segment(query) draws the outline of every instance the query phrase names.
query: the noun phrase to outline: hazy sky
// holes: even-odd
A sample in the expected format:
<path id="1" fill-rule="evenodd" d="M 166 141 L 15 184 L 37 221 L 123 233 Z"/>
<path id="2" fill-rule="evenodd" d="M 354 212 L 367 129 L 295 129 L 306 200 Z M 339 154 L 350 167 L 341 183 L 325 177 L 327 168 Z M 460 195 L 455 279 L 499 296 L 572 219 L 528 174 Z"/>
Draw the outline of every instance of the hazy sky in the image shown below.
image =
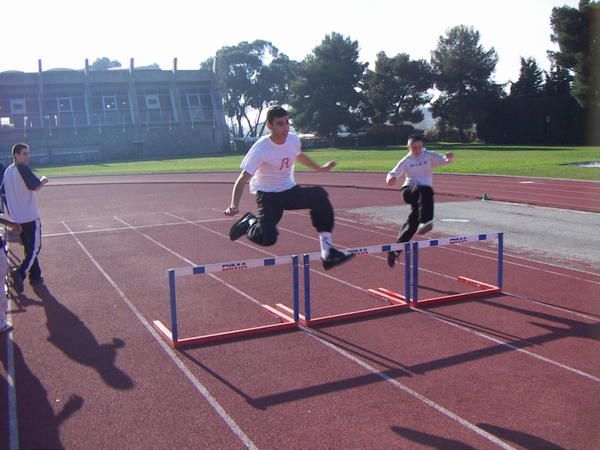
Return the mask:
<path id="1" fill-rule="evenodd" d="M 451 26 L 462 24 L 470 25 L 480 30 L 485 48 L 494 47 L 500 56 L 495 79 L 500 82 L 517 79 L 520 56 L 534 56 L 543 68 L 549 68 L 546 51 L 555 47 L 550 41 L 549 19 L 552 7 L 566 4 L 576 7 L 578 0 L 505 0 L 500 2 L 484 0 L 357 0 L 251 1 L 169 1 L 97 0 L 92 2 L 62 0 L 4 1 L 1 8 L 5 28 L 3 32 L 4 41 L 0 51 L 0 71 L 11 70 L 36 71 L 38 57 L 44 60 L 44 69 L 60 67 L 81 68 L 86 57 L 91 61 L 97 57 L 108 56 L 127 66 L 130 57 L 135 57 L 137 66 L 158 62 L 162 68 L 171 68 L 172 57 L 178 57 L 180 69 L 193 69 L 222 46 L 259 38 L 271 41 L 293 59 L 301 59 L 318 44 L 326 33 L 336 31 L 359 41 L 362 60 L 372 62 L 377 52 L 383 50 L 389 55 L 405 52 L 416 58 L 428 58 L 440 35 Z"/>

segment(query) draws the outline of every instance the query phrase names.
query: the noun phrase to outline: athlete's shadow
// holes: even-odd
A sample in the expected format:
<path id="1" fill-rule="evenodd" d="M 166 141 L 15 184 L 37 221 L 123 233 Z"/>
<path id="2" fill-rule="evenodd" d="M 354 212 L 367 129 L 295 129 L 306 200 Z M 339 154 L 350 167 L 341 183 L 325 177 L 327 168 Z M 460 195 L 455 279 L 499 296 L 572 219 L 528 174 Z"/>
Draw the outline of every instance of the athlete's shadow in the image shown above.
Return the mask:
<path id="1" fill-rule="evenodd" d="M 483 423 L 478 423 L 477 426 L 497 436 L 505 441 L 509 441 L 521 447 L 528 449 L 548 449 L 559 450 L 563 448 L 559 445 L 536 436 L 524 432 L 501 427 L 499 426 Z"/>
<path id="2" fill-rule="evenodd" d="M 17 392 L 18 424 L 21 431 L 19 438 L 19 448 L 64 448 L 60 438 L 60 426 L 83 406 L 84 402 L 83 398 L 77 395 L 72 395 L 57 414 L 53 404 L 49 399 L 45 388 L 35 374 L 30 370 L 18 345 L 13 342 L 15 375 Z M 4 337 L 2 341 L 4 346 Z"/>
<path id="3" fill-rule="evenodd" d="M 131 389 L 134 385 L 132 380 L 128 375 L 115 365 L 117 350 L 125 345 L 121 339 L 113 338 L 112 342 L 107 344 L 100 344 L 85 323 L 76 315 L 57 300 L 51 293 L 45 285 L 39 285 L 32 288 L 41 302 L 29 299 L 23 295 L 19 295 L 19 301 L 23 306 L 36 305 L 44 308 L 47 320 L 47 327 L 50 335 L 47 340 L 60 350 L 71 359 L 94 369 L 109 386 L 119 390 Z"/>
<path id="4" fill-rule="evenodd" d="M 429 448 L 455 450 L 475 450 L 474 447 L 468 445 L 463 442 L 456 440 L 420 431 L 413 429 L 400 426 L 392 426 L 391 430 L 399 435 L 416 443 Z"/>

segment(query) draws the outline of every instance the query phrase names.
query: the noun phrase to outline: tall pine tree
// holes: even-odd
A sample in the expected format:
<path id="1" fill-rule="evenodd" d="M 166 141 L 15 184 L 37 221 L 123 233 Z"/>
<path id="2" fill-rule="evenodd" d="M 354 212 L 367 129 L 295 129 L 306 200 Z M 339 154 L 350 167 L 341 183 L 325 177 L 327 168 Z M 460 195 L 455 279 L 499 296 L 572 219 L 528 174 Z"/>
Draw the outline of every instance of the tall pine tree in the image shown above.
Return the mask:
<path id="1" fill-rule="evenodd" d="M 484 49 L 480 42 L 480 33 L 472 27 L 461 25 L 452 28 L 443 36 L 439 37 L 437 48 L 432 52 L 431 63 L 435 73 L 435 85 L 442 93 L 432 106 L 433 117 L 438 117 L 457 129 L 461 140 L 466 140 L 466 130 L 470 129 L 484 110 L 490 99 L 498 95 L 498 87 L 491 81 L 491 77 L 495 70 L 498 58 L 494 48 L 488 50 Z"/>
<path id="2" fill-rule="evenodd" d="M 359 51 L 358 42 L 335 32 L 325 36 L 320 44 L 298 65 L 296 70 L 297 78 L 292 84 L 291 110 L 294 127 L 303 131 L 312 131 L 322 136 L 326 136 L 332 141 L 342 126 L 352 129 L 356 128 L 357 122 L 360 118 L 358 109 L 363 98 L 358 89 L 359 84 L 362 80 L 367 64 L 359 62 Z"/>

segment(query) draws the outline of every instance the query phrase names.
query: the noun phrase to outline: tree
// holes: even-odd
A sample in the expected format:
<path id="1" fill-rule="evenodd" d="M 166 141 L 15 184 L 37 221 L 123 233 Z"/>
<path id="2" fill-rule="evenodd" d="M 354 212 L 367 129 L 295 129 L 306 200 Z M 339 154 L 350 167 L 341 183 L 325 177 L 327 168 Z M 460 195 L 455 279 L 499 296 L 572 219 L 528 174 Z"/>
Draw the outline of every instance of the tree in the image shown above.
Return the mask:
<path id="1" fill-rule="evenodd" d="M 394 128 L 394 134 L 397 139 L 398 127 L 406 122 L 417 123 L 423 120 L 422 107 L 432 99 L 428 91 L 433 85 L 433 75 L 431 67 L 425 60 L 411 60 L 408 54 L 402 53 L 390 58 L 383 52 L 379 52 L 375 64 L 375 71 L 367 70 L 363 86 L 368 104 L 367 114 L 372 123 L 377 124 L 390 123 Z"/>
<path id="2" fill-rule="evenodd" d="M 110 60 L 110 58 L 106 57 L 100 57 L 102 58 L 97 58 L 91 65 L 91 69 L 94 70 L 107 70 L 111 68 L 117 67 L 121 67 L 121 63 L 119 61 L 115 60 Z"/>
<path id="3" fill-rule="evenodd" d="M 298 66 L 296 72 L 297 78 L 292 84 L 293 95 L 291 100 L 292 112 L 295 127 L 300 130 L 313 131 L 320 135 L 329 137 L 331 142 L 342 126 L 352 129 L 358 128 L 361 118 L 359 111 L 363 97 L 358 88 L 367 65 L 359 61 L 359 51 L 358 42 L 335 32 L 325 36 L 323 40 Z"/>
<path id="4" fill-rule="evenodd" d="M 521 58 L 521 65 L 519 78 L 516 82 L 512 84 L 510 93 L 511 97 L 518 98 L 531 98 L 539 96 L 541 94 L 544 82 L 543 73 L 534 58 Z"/>
<path id="5" fill-rule="evenodd" d="M 432 53 L 431 63 L 435 73 L 435 85 L 442 93 L 432 106 L 433 117 L 440 117 L 447 121 L 449 125 L 457 128 L 462 141 L 466 139 L 465 130 L 471 128 L 477 117 L 482 111 L 491 94 L 498 93 L 498 87 L 490 79 L 495 69 L 498 59 L 494 47 L 486 51 L 480 43 L 480 33 L 471 27 L 461 25 L 449 29 L 445 36 L 440 36 L 437 47 Z"/>
<path id="6" fill-rule="evenodd" d="M 256 136 L 259 132 L 259 126 L 262 113 L 270 103 L 288 103 L 289 97 L 289 84 L 293 75 L 293 62 L 270 42 L 262 40 L 258 40 L 251 42 L 241 42 L 234 46 L 227 46 L 220 49 L 214 57 L 210 57 L 201 64 L 202 69 L 213 70 L 223 97 L 224 108 L 227 116 L 237 122 L 237 131 L 238 137 L 244 137 L 243 124 L 245 120 L 250 136 Z"/>
<path id="7" fill-rule="evenodd" d="M 548 97 L 553 97 L 570 95 L 571 89 L 571 85 L 573 78 L 567 69 L 565 69 L 560 66 L 553 64 L 549 72 L 545 72 L 545 80 L 543 88 L 544 95 Z"/>
<path id="8" fill-rule="evenodd" d="M 559 51 L 549 53 L 550 57 L 560 66 L 574 72 L 573 95 L 582 106 L 593 107 L 600 107 L 600 2 L 591 2 L 587 0 L 580 0 L 578 8 L 574 8 L 567 6 L 553 8 L 550 21 L 552 30 L 551 40 L 559 45 Z"/>

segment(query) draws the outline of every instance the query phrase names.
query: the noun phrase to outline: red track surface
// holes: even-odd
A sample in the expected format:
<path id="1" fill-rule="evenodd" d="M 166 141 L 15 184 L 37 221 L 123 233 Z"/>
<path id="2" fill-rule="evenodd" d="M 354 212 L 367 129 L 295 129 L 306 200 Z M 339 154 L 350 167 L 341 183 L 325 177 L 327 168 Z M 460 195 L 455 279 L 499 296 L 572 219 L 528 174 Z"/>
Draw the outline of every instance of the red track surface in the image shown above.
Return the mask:
<path id="1" fill-rule="evenodd" d="M 280 240 L 273 248 L 258 248 L 244 240 L 233 243 L 225 237 L 231 222 L 218 212 L 227 202 L 230 188 L 196 181 L 231 181 L 232 174 L 91 178 L 86 181 L 103 185 L 75 185 L 76 179 L 60 180 L 62 185 L 50 186 L 41 194 L 46 239 L 41 257 L 48 288 L 34 291 L 28 286 L 13 312 L 20 447 L 117 448 L 237 448 L 254 446 L 261 448 L 433 448 L 549 448 L 597 448 L 600 444 L 600 305 L 598 298 L 600 271 L 597 267 L 584 272 L 515 257 L 507 256 L 505 295 L 325 327 L 173 352 L 146 325 L 156 319 L 169 323 L 165 268 L 189 265 L 184 260 L 205 263 L 315 251 L 318 245 L 307 214 L 287 213 L 281 223 Z M 178 279 L 182 336 L 274 323 L 253 301 L 291 306 L 290 266 Z M 456 200 L 455 195 L 480 195 L 479 191 L 516 201 L 598 210 L 598 184 L 541 180 L 530 186 L 514 178 L 438 176 L 438 200 Z M 403 265 L 391 272 L 381 258 L 368 256 L 325 274 L 316 266 L 312 275 L 315 311 L 320 315 L 380 305 L 364 289 L 384 287 L 403 292 Z M 462 275 L 493 283 L 495 264 L 485 245 L 432 249 L 421 252 L 421 295 L 426 296 L 463 292 L 466 288 L 451 278 Z M 328 189 L 339 214 L 334 239 L 341 247 L 392 242 L 396 232 L 352 222 L 342 208 L 397 204 L 397 192 L 333 187 Z M 378 187 L 379 178 L 371 174 L 338 174 L 334 177 L 301 173 L 299 180 Z M 6 377 L 6 336 L 0 339 L 3 381 Z M 6 429 L 8 409 L 0 408 L 1 429 Z M 0 386 L 0 401 L 6 406 L 6 383 Z M 574 203 L 573 193 L 585 191 L 580 205 Z M 243 207 L 252 208 L 253 197 L 247 195 Z M 0 448 L 9 445 L 4 431 Z M 105 184 L 116 179 L 128 184 Z"/>
<path id="2" fill-rule="evenodd" d="M 438 194 L 469 198 L 480 198 L 486 193 L 494 200 L 522 203 L 595 212 L 600 212 L 600 182 L 572 180 L 559 180 L 536 178 L 447 174 L 435 174 L 435 189 Z M 391 190 L 384 186 L 385 173 L 334 172 L 325 178 L 320 174 L 312 172 L 298 172 L 297 179 L 300 183 L 342 187 L 346 186 L 373 189 Z M 236 176 L 233 172 L 210 173 L 161 174 L 159 180 L 164 183 L 198 182 L 211 183 L 232 183 Z M 121 175 L 113 176 L 78 177 L 62 178 L 56 182 L 62 184 L 119 183 L 144 183 L 157 181 L 156 175 Z"/>

